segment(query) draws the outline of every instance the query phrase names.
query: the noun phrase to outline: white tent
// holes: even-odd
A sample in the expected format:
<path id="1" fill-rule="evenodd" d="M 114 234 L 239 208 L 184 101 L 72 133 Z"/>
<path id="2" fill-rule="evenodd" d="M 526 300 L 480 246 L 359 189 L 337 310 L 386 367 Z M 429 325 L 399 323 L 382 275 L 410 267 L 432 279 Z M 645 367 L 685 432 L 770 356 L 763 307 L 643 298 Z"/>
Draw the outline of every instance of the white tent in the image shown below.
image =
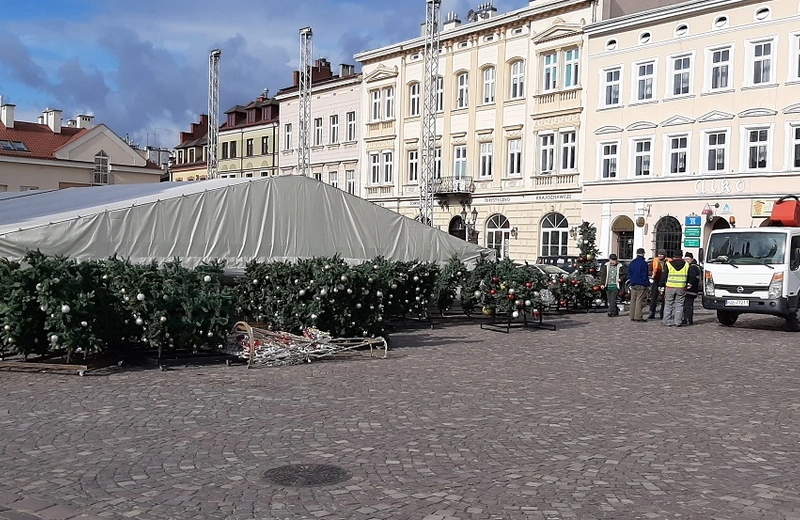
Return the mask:
<path id="1" fill-rule="evenodd" d="M 33 248 L 49 255 L 66 255 L 79 260 L 102 259 L 115 255 L 138 263 L 156 261 L 160 263 L 178 257 L 189 267 L 213 259 L 225 260 L 229 268 L 243 268 L 248 261 L 290 260 L 338 254 L 349 263 L 359 263 L 377 256 L 406 261 L 417 260 L 444 263 L 454 255 L 470 265 L 482 254 L 494 253 L 315 180 L 298 176 L 258 179 L 225 179 L 187 183 L 115 185 L 90 188 L 71 188 L 0 200 L 0 256 L 17 259 Z"/>

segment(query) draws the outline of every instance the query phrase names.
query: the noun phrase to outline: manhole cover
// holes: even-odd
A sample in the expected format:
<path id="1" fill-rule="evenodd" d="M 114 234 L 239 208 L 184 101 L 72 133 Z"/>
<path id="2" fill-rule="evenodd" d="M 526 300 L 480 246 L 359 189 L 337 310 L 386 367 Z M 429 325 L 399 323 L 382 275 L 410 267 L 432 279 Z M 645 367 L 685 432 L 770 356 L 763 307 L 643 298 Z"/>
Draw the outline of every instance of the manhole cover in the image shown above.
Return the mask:
<path id="1" fill-rule="evenodd" d="M 350 472 L 338 466 L 319 464 L 297 464 L 283 466 L 271 469 L 265 472 L 262 476 L 268 481 L 283 486 L 308 487 L 321 486 L 335 484 L 349 480 L 353 476 Z"/>

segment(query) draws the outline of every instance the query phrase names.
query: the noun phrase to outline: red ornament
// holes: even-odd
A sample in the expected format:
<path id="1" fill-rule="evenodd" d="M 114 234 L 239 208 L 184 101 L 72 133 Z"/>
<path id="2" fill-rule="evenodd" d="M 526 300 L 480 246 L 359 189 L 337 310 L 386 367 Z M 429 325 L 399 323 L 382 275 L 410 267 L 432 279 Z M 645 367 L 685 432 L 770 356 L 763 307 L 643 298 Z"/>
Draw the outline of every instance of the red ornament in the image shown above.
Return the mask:
<path id="1" fill-rule="evenodd" d="M 600 287 L 597 285 L 596 284 L 593 288 L 594 293 L 595 292 L 599 292 L 600 291 Z"/>
<path id="2" fill-rule="evenodd" d="M 490 292 L 491 295 L 496 295 L 496 291 L 495 289 L 491 289 Z"/>
<path id="3" fill-rule="evenodd" d="M 526 282 L 525 284 L 526 288 L 530 289 L 531 287 L 532 289 L 533 284 L 530 282 Z"/>
<path id="4" fill-rule="evenodd" d="M 563 284 L 566 281 L 565 278 L 561 277 L 559 281 Z"/>
<path id="5" fill-rule="evenodd" d="M 562 307 L 566 307 L 568 302 L 565 300 L 561 300 L 561 302 L 560 303 Z"/>
<path id="6" fill-rule="evenodd" d="M 511 294 L 509 294 L 508 297 L 509 300 L 512 301 L 515 299 L 515 295 Z"/>
<path id="7" fill-rule="evenodd" d="M 492 277 L 491 281 L 493 282 L 491 283 L 497 283 L 499 282 L 499 278 L 495 276 L 496 277 Z"/>
<path id="8" fill-rule="evenodd" d="M 589 271 L 590 274 L 594 274 L 595 273 L 595 269 L 594 268 L 590 268 Z"/>
<path id="9" fill-rule="evenodd" d="M 541 313 L 539 309 L 535 309 L 533 312 L 533 316 L 538 318 Z"/>
<path id="10" fill-rule="evenodd" d="M 579 280 L 572 280 L 572 284 L 573 286 L 577 286 L 579 282 L 577 281 Z"/>
<path id="11" fill-rule="evenodd" d="M 550 285 L 554 285 L 554 281 L 552 279 L 548 281 L 549 286 Z"/>
<path id="12" fill-rule="evenodd" d="M 582 257 L 579 257 L 578 260 L 578 262 L 582 263 L 586 260 Z"/>

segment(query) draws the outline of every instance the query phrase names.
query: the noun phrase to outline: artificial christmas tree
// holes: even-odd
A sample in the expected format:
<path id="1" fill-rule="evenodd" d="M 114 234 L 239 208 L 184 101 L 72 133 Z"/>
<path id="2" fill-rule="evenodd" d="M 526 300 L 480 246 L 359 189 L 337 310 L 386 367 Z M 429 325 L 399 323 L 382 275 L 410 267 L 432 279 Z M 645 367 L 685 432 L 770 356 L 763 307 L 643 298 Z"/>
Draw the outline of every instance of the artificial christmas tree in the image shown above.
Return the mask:
<path id="1" fill-rule="evenodd" d="M 596 245 L 597 231 L 594 225 L 585 221 L 579 226 L 577 243 L 579 250 L 579 255 L 574 266 L 576 270 L 568 276 L 559 279 L 558 292 L 563 307 L 582 307 L 588 310 L 593 304 L 597 305 L 597 300 L 601 298 L 601 291 L 600 286 L 596 279 L 599 269 L 598 257 L 599 251 Z"/>

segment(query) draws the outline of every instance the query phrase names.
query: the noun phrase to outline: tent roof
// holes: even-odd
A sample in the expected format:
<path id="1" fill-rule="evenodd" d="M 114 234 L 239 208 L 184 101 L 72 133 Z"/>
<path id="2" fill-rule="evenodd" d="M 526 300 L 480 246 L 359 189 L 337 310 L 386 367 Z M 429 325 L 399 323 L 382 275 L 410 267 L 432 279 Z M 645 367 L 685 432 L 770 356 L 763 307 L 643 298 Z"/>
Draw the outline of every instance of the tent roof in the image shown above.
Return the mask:
<path id="1" fill-rule="evenodd" d="M 82 260 L 106 258 L 115 255 L 137 262 L 166 261 L 179 256 L 189 266 L 214 259 L 225 260 L 229 268 L 242 268 L 251 260 L 289 260 L 338 254 L 347 261 L 357 263 L 379 256 L 395 260 L 445 262 L 454 255 L 471 264 L 482 254 L 493 253 L 318 181 L 300 176 L 283 176 L 274 178 L 221 179 L 191 183 L 170 183 L 119 185 L 40 192 L 23 197 L 0 199 L 0 257 L 21 258 L 28 249 L 38 249 L 46 254 L 63 254 Z"/>

